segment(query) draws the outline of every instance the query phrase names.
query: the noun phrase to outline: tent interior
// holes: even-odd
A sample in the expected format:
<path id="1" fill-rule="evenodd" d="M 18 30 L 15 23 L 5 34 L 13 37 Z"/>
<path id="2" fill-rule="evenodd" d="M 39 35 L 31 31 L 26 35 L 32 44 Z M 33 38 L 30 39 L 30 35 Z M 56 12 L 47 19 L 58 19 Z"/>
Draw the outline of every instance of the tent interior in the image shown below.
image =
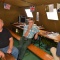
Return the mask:
<path id="1" fill-rule="evenodd" d="M 1 18 L 4 22 L 4 26 L 8 28 L 12 28 L 12 25 L 10 24 L 17 22 L 18 22 L 19 18 L 19 16 L 25 16 L 27 20 L 29 17 L 27 15 L 25 10 L 28 9 L 30 9 L 32 6 L 34 10 L 32 12 L 34 22 L 35 20 L 35 24 L 37 24 L 39 26 L 43 26 L 45 30 L 49 31 L 54 32 L 60 33 L 60 27 L 59 29 L 60 25 L 60 0 L 0 0 L 0 20 Z M 44 37 L 41 43 L 43 44 L 46 42 L 48 44 L 50 44 L 53 45 L 54 44 L 55 47 L 56 43 L 52 41 L 51 41 L 50 42 L 50 43 L 47 42 L 48 38 L 47 41 Z M 4 8 L 4 4 L 9 4 L 10 5 L 10 9 L 6 9 Z M 18 43 L 16 43 L 17 42 L 15 39 L 15 46 L 16 45 L 18 45 Z M 33 56 L 31 60 L 34 60 L 32 59 L 36 57 L 34 57 Z M 36 58 L 36 60 L 39 60 L 39 58 Z M 26 58 L 25 60 L 28 60 L 29 58 L 28 59 Z M 50 17 L 51 19 L 48 18 Z M 50 9 L 49 7 L 50 5 Z M 59 8 L 59 12 L 58 10 Z M 49 12 L 50 14 L 48 14 Z M 51 15 L 49 16 L 47 15 Z M 42 43 L 43 41 L 44 43 Z M 51 44 L 51 42 L 52 42 L 52 44 Z M 57 13 L 54 13 L 55 12 Z"/>

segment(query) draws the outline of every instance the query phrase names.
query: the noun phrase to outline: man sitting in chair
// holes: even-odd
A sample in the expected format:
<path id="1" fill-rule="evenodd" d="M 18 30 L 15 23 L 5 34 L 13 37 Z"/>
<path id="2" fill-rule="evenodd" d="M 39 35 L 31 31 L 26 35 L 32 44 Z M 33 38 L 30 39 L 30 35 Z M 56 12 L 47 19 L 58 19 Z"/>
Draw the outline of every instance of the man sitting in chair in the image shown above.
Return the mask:
<path id="1" fill-rule="evenodd" d="M 31 44 L 32 39 L 34 36 L 35 34 L 35 39 L 37 39 L 39 30 L 37 26 L 33 24 L 35 23 L 34 22 L 33 19 L 29 19 L 28 21 L 28 25 L 25 25 L 24 28 L 23 35 L 21 39 L 20 38 L 20 43 L 19 47 L 20 51 L 19 55 L 19 59 L 22 60 L 23 57 L 27 48 L 27 46 Z"/>
<path id="2" fill-rule="evenodd" d="M 3 27 L 4 24 L 2 19 L 0 19 L 0 58 L 3 57 L 1 58 L 5 57 L 5 54 L 4 53 L 12 54 L 15 58 L 17 60 L 18 54 L 18 49 L 14 47 L 13 46 L 13 39 L 9 31 L 7 31 L 9 30 Z"/>

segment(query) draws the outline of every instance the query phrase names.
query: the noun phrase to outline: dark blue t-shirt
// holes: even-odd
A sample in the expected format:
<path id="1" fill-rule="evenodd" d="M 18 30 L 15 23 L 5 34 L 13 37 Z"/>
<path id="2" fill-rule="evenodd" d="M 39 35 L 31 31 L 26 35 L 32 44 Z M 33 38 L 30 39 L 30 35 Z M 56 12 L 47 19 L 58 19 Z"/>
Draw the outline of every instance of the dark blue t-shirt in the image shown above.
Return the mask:
<path id="1" fill-rule="evenodd" d="M 1 33 L 0 31 L 0 48 L 3 48 L 8 46 L 9 44 L 9 38 L 11 38 L 12 37 L 8 29 L 4 28 L 3 29 Z"/>

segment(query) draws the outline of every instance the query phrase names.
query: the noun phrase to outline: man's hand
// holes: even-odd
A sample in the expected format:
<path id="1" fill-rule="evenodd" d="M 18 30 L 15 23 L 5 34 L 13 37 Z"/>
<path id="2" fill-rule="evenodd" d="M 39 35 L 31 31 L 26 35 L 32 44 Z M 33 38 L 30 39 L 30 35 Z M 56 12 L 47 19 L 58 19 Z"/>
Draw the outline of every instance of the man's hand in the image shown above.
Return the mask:
<path id="1" fill-rule="evenodd" d="M 31 28 L 32 28 L 32 26 L 28 26 L 28 28 L 25 34 L 23 35 L 26 37 L 27 37 L 29 33 Z"/>
<path id="2" fill-rule="evenodd" d="M 1 50 L 0 53 L 0 59 L 2 56 L 2 58 L 6 56 L 4 54 Z"/>
<path id="3" fill-rule="evenodd" d="M 25 32 L 24 36 L 27 37 L 29 33 L 27 30 L 26 33 Z"/>
<path id="4" fill-rule="evenodd" d="M 10 53 L 8 54 L 12 53 L 12 49 L 9 48 L 7 51 L 7 53 Z"/>

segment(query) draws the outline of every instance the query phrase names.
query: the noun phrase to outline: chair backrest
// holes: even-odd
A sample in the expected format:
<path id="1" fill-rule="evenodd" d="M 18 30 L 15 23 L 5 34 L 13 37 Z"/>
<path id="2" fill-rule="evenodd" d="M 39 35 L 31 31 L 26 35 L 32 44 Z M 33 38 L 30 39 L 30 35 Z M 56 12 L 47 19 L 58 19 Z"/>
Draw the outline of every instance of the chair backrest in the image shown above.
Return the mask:
<path id="1" fill-rule="evenodd" d="M 40 46 L 41 36 L 40 38 L 39 34 L 37 39 L 34 38 L 35 36 L 35 34 L 33 38 L 31 43 L 33 44 L 38 43 L 39 44 L 39 48 Z"/>
<path id="2" fill-rule="evenodd" d="M 35 40 L 39 40 L 40 35 L 39 34 L 37 39 L 34 38 L 36 34 L 35 33 L 33 39 Z"/>

